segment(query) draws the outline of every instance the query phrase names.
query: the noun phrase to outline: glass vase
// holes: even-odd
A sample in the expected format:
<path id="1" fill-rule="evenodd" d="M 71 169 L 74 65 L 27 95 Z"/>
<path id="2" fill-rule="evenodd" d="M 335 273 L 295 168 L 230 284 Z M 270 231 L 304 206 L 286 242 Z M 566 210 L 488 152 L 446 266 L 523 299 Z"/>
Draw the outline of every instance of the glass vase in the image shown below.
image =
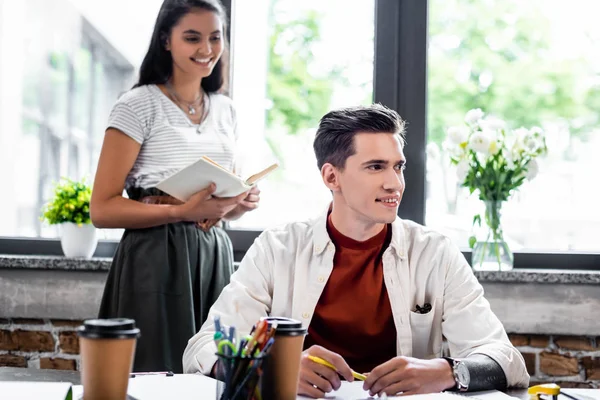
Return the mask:
<path id="1" fill-rule="evenodd" d="M 476 235 L 476 241 L 473 247 L 472 258 L 471 263 L 474 270 L 483 271 L 508 271 L 513 269 L 513 255 L 504 239 L 501 221 L 501 217 L 502 201 L 484 201 L 485 209 L 484 215 L 481 219 L 481 228 Z"/>

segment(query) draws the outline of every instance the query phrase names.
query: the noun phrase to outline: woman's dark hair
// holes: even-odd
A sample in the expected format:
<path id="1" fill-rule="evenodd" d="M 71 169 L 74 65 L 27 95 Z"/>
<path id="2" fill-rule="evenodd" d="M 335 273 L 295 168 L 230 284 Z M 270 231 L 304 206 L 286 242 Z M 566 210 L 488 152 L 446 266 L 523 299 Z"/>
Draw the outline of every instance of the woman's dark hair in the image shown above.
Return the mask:
<path id="1" fill-rule="evenodd" d="M 313 146 L 319 170 L 325 163 L 329 163 L 336 167 L 343 170 L 347 159 L 355 153 L 354 136 L 359 133 L 388 133 L 398 135 L 403 147 L 404 145 L 405 123 L 396 111 L 379 104 L 375 104 L 368 106 L 351 107 L 332 111 L 323 116 L 316 133 Z"/>
<path id="2" fill-rule="evenodd" d="M 202 79 L 201 86 L 206 93 L 221 92 L 226 90 L 228 74 L 228 44 L 226 39 L 227 23 L 227 17 L 223 7 L 219 0 L 165 0 L 162 5 L 158 14 L 148 50 L 140 67 L 139 80 L 133 87 L 151 84 L 164 84 L 172 76 L 173 62 L 170 51 L 166 50 L 166 44 L 173 27 L 179 22 L 182 17 L 195 9 L 201 9 L 213 12 L 219 16 L 223 25 L 222 35 L 224 43 L 223 53 L 209 76 Z"/>

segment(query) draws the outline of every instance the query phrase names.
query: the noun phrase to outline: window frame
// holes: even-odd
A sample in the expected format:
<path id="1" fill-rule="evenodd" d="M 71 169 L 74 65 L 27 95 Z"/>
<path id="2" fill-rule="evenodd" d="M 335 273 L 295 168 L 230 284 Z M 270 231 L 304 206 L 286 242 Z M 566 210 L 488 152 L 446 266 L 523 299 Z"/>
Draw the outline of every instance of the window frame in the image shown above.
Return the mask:
<path id="1" fill-rule="evenodd" d="M 409 219 L 421 224 L 425 221 L 426 178 L 427 108 L 427 32 L 428 0 L 375 0 L 375 47 L 373 100 L 398 111 L 401 116 L 410 123 L 407 127 L 407 143 L 405 149 L 408 160 L 408 167 L 405 172 L 405 176 L 407 187 L 399 213 L 402 218 Z M 600 270 L 600 253 L 516 252 L 514 265 L 515 269 Z M 0 254 L 41 255 L 62 255 L 59 239 L 0 238 Z M 240 261 L 255 239 L 262 231 L 225 228 L 233 243 L 235 261 Z M 112 240 L 101 240 L 98 245 L 94 257 L 112 257 L 119 242 Z M 231 20 L 231 10 L 235 5 L 235 0 L 223 0 L 229 20 L 229 29 L 235 29 L 235 21 Z M 472 253 L 464 249 L 463 253 L 469 261 Z M 232 53 L 230 63 L 234 62 Z"/>

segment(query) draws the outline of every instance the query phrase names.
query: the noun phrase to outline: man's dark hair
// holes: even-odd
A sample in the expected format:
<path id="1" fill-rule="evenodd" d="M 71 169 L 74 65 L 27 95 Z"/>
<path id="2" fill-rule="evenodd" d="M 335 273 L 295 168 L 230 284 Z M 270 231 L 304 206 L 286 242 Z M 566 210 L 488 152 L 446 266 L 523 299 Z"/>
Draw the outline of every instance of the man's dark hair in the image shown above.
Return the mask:
<path id="1" fill-rule="evenodd" d="M 399 135 L 403 147 L 405 143 L 405 123 L 397 112 L 380 104 L 375 104 L 368 106 L 351 107 L 332 111 L 323 116 L 319 124 L 314 141 L 313 146 L 319 170 L 326 162 L 342 170 L 345 166 L 346 160 L 356 152 L 354 140 L 355 135 L 359 133 L 387 133 Z"/>

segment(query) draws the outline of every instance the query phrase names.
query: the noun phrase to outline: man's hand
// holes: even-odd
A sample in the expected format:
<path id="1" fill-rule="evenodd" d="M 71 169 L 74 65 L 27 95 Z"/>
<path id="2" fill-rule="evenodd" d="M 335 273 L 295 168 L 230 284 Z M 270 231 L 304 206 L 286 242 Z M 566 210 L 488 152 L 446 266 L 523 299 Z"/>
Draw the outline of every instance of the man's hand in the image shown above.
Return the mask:
<path id="1" fill-rule="evenodd" d="M 352 371 L 346 362 L 340 355 L 330 351 L 320 346 L 315 345 L 304 351 L 302 355 L 299 378 L 298 394 L 308 396 L 314 398 L 322 398 L 325 394 L 338 389 L 341 385 L 341 381 L 339 375 L 341 375 L 348 381 L 353 381 Z M 329 362 L 336 367 L 337 372 L 326 366 L 316 363 L 308 358 L 309 355 L 319 357 Z"/>
<path id="2" fill-rule="evenodd" d="M 364 390 L 368 390 L 371 396 L 387 394 L 388 395 L 395 395 L 401 392 L 405 395 L 434 393 L 443 391 L 454 386 L 455 383 L 451 367 L 448 362 L 444 359 L 423 360 L 409 357 L 398 356 L 383 364 L 375 368 L 368 375 L 363 386 Z"/>

